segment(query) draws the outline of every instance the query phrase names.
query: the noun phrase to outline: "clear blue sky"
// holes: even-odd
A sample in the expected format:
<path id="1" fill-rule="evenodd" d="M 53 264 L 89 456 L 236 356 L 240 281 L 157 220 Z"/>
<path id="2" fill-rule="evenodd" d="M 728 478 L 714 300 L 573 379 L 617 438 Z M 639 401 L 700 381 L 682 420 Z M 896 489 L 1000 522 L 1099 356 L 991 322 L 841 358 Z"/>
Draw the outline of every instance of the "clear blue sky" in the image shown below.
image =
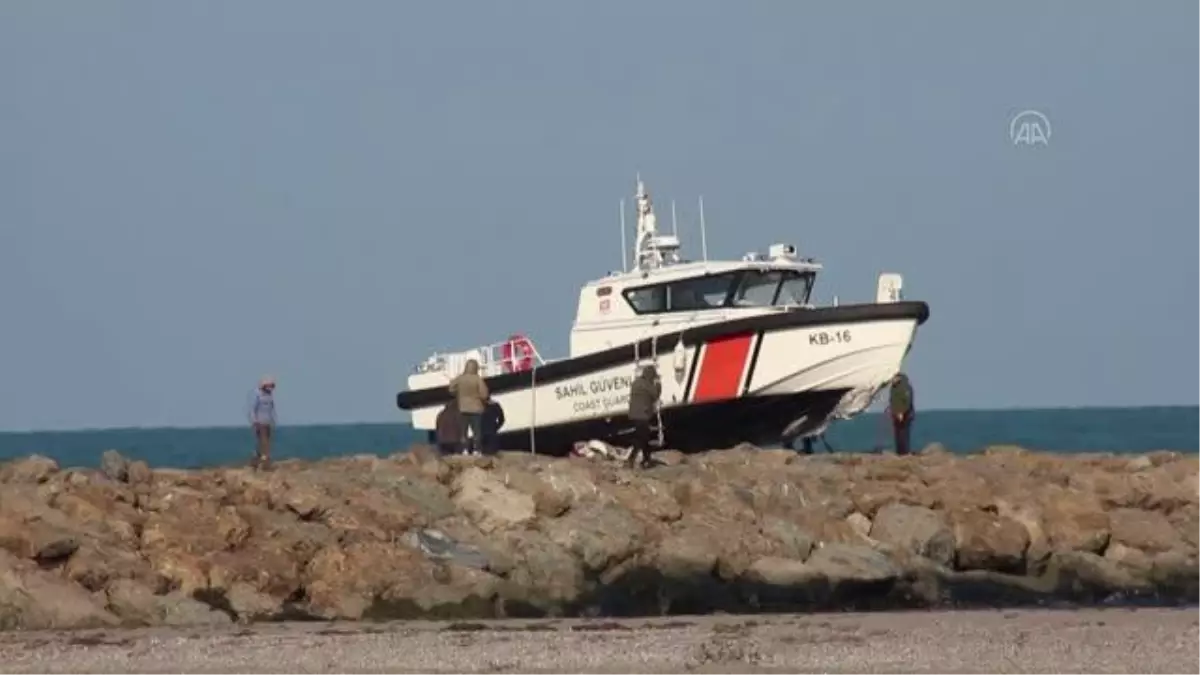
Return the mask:
<path id="1" fill-rule="evenodd" d="M 376 1 L 70 2 L 6 0 L 0 11 L 0 429 L 240 424 L 245 397 L 263 372 L 278 375 L 280 415 L 286 423 L 401 420 L 393 401 L 411 365 L 436 348 L 466 347 L 526 331 L 548 355 L 564 355 L 579 283 L 620 265 L 617 200 L 631 194 L 635 170 L 649 180 L 664 221 L 676 197 L 695 253 L 695 197 L 704 194 L 711 255 L 732 256 L 789 240 L 828 265 L 816 288 L 822 299 L 868 300 L 880 270 L 904 272 L 907 296 L 932 305 L 909 362 L 923 408 L 1197 403 L 1198 342 L 1197 7 L 1196 2 L 701 2 L 407 2 Z M 1053 123 L 1049 146 L 1015 147 L 1008 138 L 1010 117 L 1030 107 Z"/>

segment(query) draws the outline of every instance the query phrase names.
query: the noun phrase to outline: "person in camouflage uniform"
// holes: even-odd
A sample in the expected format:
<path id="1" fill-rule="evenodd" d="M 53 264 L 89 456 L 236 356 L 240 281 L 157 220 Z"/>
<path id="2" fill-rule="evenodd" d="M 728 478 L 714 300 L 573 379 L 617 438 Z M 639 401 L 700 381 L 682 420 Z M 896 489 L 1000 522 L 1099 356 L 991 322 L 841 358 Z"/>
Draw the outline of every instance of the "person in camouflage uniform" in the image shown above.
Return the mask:
<path id="1" fill-rule="evenodd" d="M 892 423 L 896 453 L 900 455 L 910 455 L 910 435 L 912 423 L 915 416 L 915 405 L 913 389 L 907 376 L 902 371 L 892 379 L 888 409 L 888 413 Z"/>

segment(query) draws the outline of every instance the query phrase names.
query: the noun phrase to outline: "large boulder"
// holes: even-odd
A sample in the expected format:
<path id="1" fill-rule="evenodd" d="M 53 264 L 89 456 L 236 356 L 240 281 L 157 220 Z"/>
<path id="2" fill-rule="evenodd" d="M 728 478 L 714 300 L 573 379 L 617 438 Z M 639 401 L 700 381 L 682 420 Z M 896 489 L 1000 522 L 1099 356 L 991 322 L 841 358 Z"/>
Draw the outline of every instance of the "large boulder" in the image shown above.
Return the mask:
<path id="1" fill-rule="evenodd" d="M 1186 544 L 1180 534 L 1164 515 L 1158 512 L 1129 508 L 1119 508 L 1109 513 L 1112 541 L 1149 553 L 1159 553 L 1183 548 Z"/>
<path id="2" fill-rule="evenodd" d="M 979 569 L 1018 574 L 1025 572 L 1025 554 L 1031 541 L 1028 529 L 1016 520 L 981 510 L 965 510 L 949 514 L 956 543 L 955 566 L 959 569 Z"/>
<path id="3" fill-rule="evenodd" d="M 41 570 L 31 563 L 20 560 L 5 551 L 0 551 L 0 629 L 21 629 L 26 630 L 92 628 L 118 625 L 119 620 L 83 588 L 50 573 Z"/>
<path id="4" fill-rule="evenodd" d="M 881 552 L 864 545 L 829 544 L 815 550 L 805 564 L 807 570 L 814 574 L 818 574 L 832 580 L 842 581 L 889 582 L 897 579 L 902 571 L 890 558 Z"/>
<path id="5" fill-rule="evenodd" d="M 57 462 L 51 458 L 39 455 L 32 455 L 25 458 L 13 460 L 0 465 L 0 483 L 22 483 L 39 484 L 44 483 L 60 469 Z"/>
<path id="6" fill-rule="evenodd" d="M 162 595 L 155 594 L 154 590 L 138 582 L 128 579 L 120 579 L 109 585 L 105 592 L 108 610 L 120 619 L 123 625 L 142 626 L 213 626 L 229 624 L 231 619 L 227 613 L 215 609 L 209 605 L 177 593 Z"/>
<path id="7" fill-rule="evenodd" d="M 1060 552 L 1077 551 L 1091 553 L 1101 553 L 1107 545 L 1111 535 L 1109 516 L 1098 501 L 1087 493 L 1048 486 L 1041 494 L 1042 518 L 1043 526 L 1052 549 Z"/>
<path id="8" fill-rule="evenodd" d="M 102 453 L 100 463 L 101 471 L 111 480 L 119 482 L 125 482 L 128 478 L 129 460 L 123 456 L 116 450 L 107 450 Z"/>
<path id="9" fill-rule="evenodd" d="M 329 619 L 361 619 L 373 606 L 377 598 L 386 590 L 407 584 L 413 587 L 430 582 L 426 569 L 429 564 L 420 553 L 403 546 L 394 546 L 377 542 L 357 542 L 345 548 L 333 545 L 322 550 L 309 561 L 304 571 L 304 581 L 308 602 L 308 611 L 316 616 Z"/>
<path id="10" fill-rule="evenodd" d="M 712 545 L 713 531 L 697 527 L 683 527 L 661 539 L 653 556 L 655 566 L 665 577 L 680 579 L 702 578 L 711 576 L 717 565 L 718 555 Z"/>
<path id="11" fill-rule="evenodd" d="M 503 604 L 503 612 L 508 615 L 542 615 L 561 616 L 571 612 L 586 591 L 588 586 L 581 564 L 571 553 L 544 534 L 535 531 L 519 530 L 503 534 L 500 541 L 513 565 L 499 591 Z"/>
<path id="12" fill-rule="evenodd" d="M 535 504 L 532 497 L 504 485 L 502 479 L 493 474 L 476 467 L 471 467 L 464 471 L 455 479 L 453 491 L 454 502 L 461 509 L 485 532 L 513 527 L 532 520 L 536 512 Z"/>
<path id="13" fill-rule="evenodd" d="M 768 516 L 761 521 L 760 530 L 762 535 L 778 543 L 780 555 L 785 558 L 802 562 L 808 558 L 815 544 L 813 537 L 800 527 L 789 521 L 781 518 Z"/>
<path id="14" fill-rule="evenodd" d="M 592 504 L 574 508 L 563 517 L 552 520 L 544 525 L 545 532 L 551 540 L 577 557 L 588 572 L 601 572 L 629 557 L 639 550 L 643 542 L 643 525 L 622 507 L 617 504 Z"/>
<path id="15" fill-rule="evenodd" d="M 879 510 L 873 521 L 870 533 L 871 538 L 897 547 L 908 552 L 925 557 L 939 564 L 947 566 L 953 563 L 956 551 L 955 535 L 940 514 L 924 507 L 901 504 L 891 504 Z"/>

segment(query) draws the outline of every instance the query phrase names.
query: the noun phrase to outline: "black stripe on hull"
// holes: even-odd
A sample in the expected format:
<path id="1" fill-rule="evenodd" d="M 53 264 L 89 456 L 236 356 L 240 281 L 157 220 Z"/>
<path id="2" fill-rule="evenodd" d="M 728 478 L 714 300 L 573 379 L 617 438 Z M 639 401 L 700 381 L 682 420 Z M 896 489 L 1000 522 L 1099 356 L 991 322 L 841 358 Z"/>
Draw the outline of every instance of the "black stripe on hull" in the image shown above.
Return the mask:
<path id="1" fill-rule="evenodd" d="M 689 328 L 602 351 L 550 363 L 536 370 L 504 374 L 486 378 L 489 390 L 495 395 L 507 392 L 530 388 L 535 380 L 538 385 L 551 384 L 622 364 L 635 362 L 636 358 L 657 350 L 658 355 L 666 353 L 682 340 L 686 348 L 726 336 L 748 332 L 765 334 L 774 331 L 802 327 L 903 319 L 913 319 L 920 326 L 929 316 L 928 304 L 920 301 L 892 302 L 803 309 L 759 315 Z M 443 405 L 450 400 L 448 387 L 438 387 L 400 392 L 396 397 L 397 407 L 407 410 Z"/>
<path id="2" fill-rule="evenodd" d="M 682 396 L 682 401 L 686 403 L 690 400 L 691 393 L 703 351 L 703 345 L 696 346 L 696 352 L 689 365 L 689 372 Z"/>
<path id="3" fill-rule="evenodd" d="M 664 447 L 687 452 L 693 452 L 731 447 L 744 441 L 758 445 L 771 445 L 780 443 L 782 431 L 792 422 L 802 416 L 807 416 L 817 424 L 826 421 L 847 389 L 813 391 L 784 395 L 742 397 L 663 410 Z M 627 417 L 593 419 L 541 427 L 536 430 L 536 450 L 538 454 L 561 456 L 568 454 L 575 442 L 595 439 L 628 446 L 631 425 Z M 503 450 L 529 451 L 532 445 L 529 429 L 501 432 L 499 440 Z"/>
<path id="4" fill-rule="evenodd" d="M 759 332 L 754 338 L 754 343 L 745 374 L 745 380 L 740 392 L 743 397 L 749 393 L 754 372 L 762 344 L 765 338 L 765 332 Z"/>

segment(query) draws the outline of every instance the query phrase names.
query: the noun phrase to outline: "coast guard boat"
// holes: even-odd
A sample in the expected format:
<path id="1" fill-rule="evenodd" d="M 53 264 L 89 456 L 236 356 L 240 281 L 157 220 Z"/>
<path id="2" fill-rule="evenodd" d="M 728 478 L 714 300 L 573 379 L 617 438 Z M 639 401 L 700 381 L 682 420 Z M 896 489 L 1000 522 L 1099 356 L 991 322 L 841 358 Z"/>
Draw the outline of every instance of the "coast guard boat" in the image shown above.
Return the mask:
<path id="1" fill-rule="evenodd" d="M 741 441 L 768 446 L 822 433 L 831 421 L 861 414 L 900 368 L 929 309 L 925 302 L 901 300 L 902 278 L 897 274 L 880 274 L 874 303 L 815 306 L 810 303 L 814 282 L 822 266 L 811 258 L 800 258 L 792 244 L 774 244 L 765 253 L 750 253 L 736 261 L 689 260 L 681 258 L 679 236 L 659 233 L 650 195 L 639 176 L 636 195 L 636 234 L 633 267 L 583 284 L 570 337 L 570 357 L 546 361 L 528 337 L 516 334 L 498 343 L 457 352 L 434 354 L 418 365 L 408 379 L 408 390 L 397 394 L 397 407 L 410 411 L 415 429 L 434 430 L 436 414 L 452 399 L 447 386 L 470 358 L 476 360 L 494 399 L 502 406 L 506 420 L 499 439 L 503 449 L 566 455 L 580 441 L 626 442 L 632 427 L 626 415 L 630 384 L 645 365 L 656 364 L 663 385 L 658 425 L 660 446 L 689 451 L 733 446 Z M 625 249 L 624 204 L 622 200 L 622 241 Z M 701 200 L 701 235 L 704 242 L 703 204 Z"/>

